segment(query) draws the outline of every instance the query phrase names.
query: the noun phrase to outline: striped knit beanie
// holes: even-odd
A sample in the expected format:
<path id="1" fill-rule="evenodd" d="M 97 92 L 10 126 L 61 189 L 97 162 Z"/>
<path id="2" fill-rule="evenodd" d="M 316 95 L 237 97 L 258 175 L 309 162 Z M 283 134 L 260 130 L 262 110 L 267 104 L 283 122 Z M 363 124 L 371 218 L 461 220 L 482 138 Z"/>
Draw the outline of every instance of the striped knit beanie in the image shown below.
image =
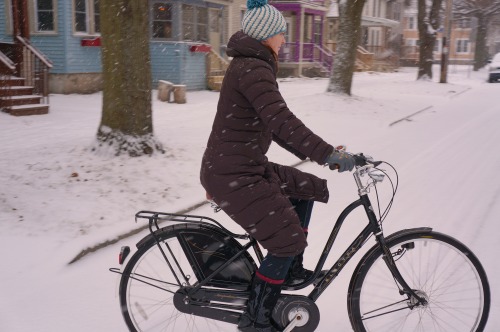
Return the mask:
<path id="1" fill-rule="evenodd" d="M 275 7 L 268 4 L 266 0 L 247 0 L 247 10 L 243 17 L 242 24 L 243 32 L 251 37 L 261 41 L 269 38 L 273 36 L 286 31 L 286 23 L 284 17 Z"/>

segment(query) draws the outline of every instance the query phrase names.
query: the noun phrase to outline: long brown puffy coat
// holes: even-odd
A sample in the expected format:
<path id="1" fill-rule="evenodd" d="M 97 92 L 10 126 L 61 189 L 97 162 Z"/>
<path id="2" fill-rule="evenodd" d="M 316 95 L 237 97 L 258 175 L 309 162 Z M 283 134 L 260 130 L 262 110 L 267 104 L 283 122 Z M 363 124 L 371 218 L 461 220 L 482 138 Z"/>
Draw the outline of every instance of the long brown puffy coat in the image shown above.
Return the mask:
<path id="1" fill-rule="evenodd" d="M 256 239 L 271 253 L 280 256 L 293 256 L 301 252 L 307 245 L 298 217 L 287 197 L 328 202 L 328 192 L 326 181 L 315 176 L 287 166 L 278 165 L 268 161 L 266 154 L 273 140 L 302 159 L 308 158 L 322 165 L 333 148 L 310 130 L 289 110 L 278 89 L 276 78 L 276 63 L 269 49 L 256 40 L 240 31 L 233 35 L 228 44 L 227 55 L 233 58 L 223 81 L 216 115 L 201 166 L 201 182 L 206 190 L 226 213 Z"/>

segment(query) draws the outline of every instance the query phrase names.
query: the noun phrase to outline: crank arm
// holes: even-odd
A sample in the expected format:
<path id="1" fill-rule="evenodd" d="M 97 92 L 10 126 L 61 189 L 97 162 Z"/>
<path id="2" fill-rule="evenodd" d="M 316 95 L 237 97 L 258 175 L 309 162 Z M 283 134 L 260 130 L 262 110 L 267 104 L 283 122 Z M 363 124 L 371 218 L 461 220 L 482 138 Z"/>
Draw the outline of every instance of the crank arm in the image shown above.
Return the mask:
<path id="1" fill-rule="evenodd" d="M 300 314 L 296 314 L 294 318 L 292 320 L 285 328 L 282 332 L 289 332 L 293 330 L 293 328 L 297 326 L 301 318 L 301 316 Z"/>

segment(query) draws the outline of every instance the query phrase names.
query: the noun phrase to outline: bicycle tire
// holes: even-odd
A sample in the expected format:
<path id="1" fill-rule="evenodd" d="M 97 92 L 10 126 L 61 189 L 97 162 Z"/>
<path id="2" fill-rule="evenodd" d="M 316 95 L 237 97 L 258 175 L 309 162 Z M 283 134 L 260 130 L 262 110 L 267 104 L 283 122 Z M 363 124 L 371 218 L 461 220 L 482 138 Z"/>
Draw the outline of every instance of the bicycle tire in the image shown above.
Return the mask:
<path id="1" fill-rule="evenodd" d="M 486 274 L 479 260 L 464 244 L 446 234 L 430 231 L 405 234 L 388 238 L 387 244 L 404 279 L 417 294 L 427 299 L 428 305 L 409 308 L 417 303 L 400 293 L 396 283 L 382 257 L 382 252 L 377 245 L 364 256 L 354 274 L 349 287 L 348 298 L 348 312 L 353 329 L 358 332 L 391 331 L 430 331 L 483 331 L 488 318 L 490 306 L 490 290 Z"/>
<path id="2" fill-rule="evenodd" d="M 154 234 L 161 244 L 168 243 L 173 255 L 165 249 L 166 255 L 174 257 L 182 268 L 184 273 L 185 277 L 174 267 L 175 275 L 166 262 L 153 236 L 149 235 L 137 244 L 138 249 L 130 259 L 123 271 L 119 287 L 119 298 L 123 317 L 129 330 L 133 332 L 177 331 L 234 331 L 235 325 L 180 312 L 176 308 L 173 301 L 174 294 L 180 287 L 175 277 L 178 277 L 182 285 L 192 285 L 200 280 L 199 271 L 195 272 L 197 263 L 187 257 L 179 239 L 201 234 L 206 237 L 205 247 L 199 250 L 207 252 L 206 259 L 211 259 L 218 255 L 206 248 L 221 247 L 220 243 L 228 243 L 230 248 L 238 251 L 241 247 L 235 239 L 229 236 L 216 227 L 189 223 L 171 225 L 161 229 Z M 243 259 L 248 260 L 248 264 L 254 264 L 247 252 Z M 176 265 L 170 257 L 172 265 Z"/>

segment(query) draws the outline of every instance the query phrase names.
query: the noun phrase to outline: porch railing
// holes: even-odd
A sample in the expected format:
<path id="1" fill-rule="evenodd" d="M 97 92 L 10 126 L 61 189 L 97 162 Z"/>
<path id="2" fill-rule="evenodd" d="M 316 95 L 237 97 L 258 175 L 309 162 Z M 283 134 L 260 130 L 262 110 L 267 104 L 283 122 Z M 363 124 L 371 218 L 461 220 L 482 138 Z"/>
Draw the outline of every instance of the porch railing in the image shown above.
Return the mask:
<path id="1" fill-rule="evenodd" d="M 0 50 L 0 75 L 13 75 L 15 72 L 16 67 L 15 66 L 14 62 L 3 53 Z"/>
<path id="2" fill-rule="evenodd" d="M 312 43 L 302 43 L 302 62 L 312 62 L 316 63 L 326 70 L 331 71 L 332 66 L 333 62 L 334 53 L 329 50 L 324 49 L 319 45 Z M 287 43 L 280 49 L 279 58 L 280 62 L 289 63 L 297 63 L 301 60 L 299 59 L 300 55 L 300 45 L 297 41 L 297 43 Z"/>
<path id="3" fill-rule="evenodd" d="M 0 109 L 4 108 L 4 103 L 8 103 L 11 97 L 9 92 L 4 90 L 10 90 L 11 86 L 9 82 L 10 77 L 15 74 L 16 67 L 13 61 L 6 55 L 0 50 L 0 97 L 1 95 L 0 104 Z"/>
<path id="4" fill-rule="evenodd" d="M 22 50 L 22 55 L 23 59 L 20 66 L 18 76 L 25 78 L 25 84 L 29 86 L 33 86 L 35 94 L 42 96 L 42 102 L 48 104 L 49 94 L 49 76 L 48 78 L 49 71 L 52 67 L 52 62 L 42 53 L 33 46 L 31 44 L 28 40 L 20 36 L 16 36 L 16 40 L 20 43 Z"/>

